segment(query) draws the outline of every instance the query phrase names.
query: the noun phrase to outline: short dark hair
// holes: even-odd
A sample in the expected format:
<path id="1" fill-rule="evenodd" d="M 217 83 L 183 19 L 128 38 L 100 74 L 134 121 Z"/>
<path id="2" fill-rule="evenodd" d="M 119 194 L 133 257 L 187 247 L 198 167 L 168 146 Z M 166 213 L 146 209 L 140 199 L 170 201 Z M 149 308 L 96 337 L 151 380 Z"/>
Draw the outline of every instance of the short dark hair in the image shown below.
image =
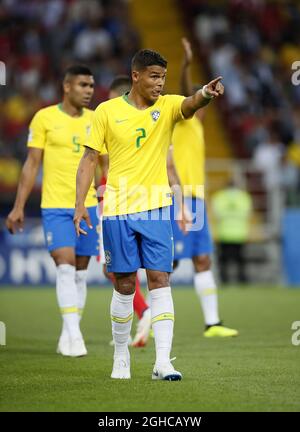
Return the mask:
<path id="1" fill-rule="evenodd" d="M 73 65 L 68 67 L 65 71 L 64 75 L 64 79 L 69 79 L 67 78 L 73 77 L 79 75 L 87 75 L 91 76 L 93 75 L 91 71 L 87 66 L 77 64 L 79 65 Z"/>
<path id="2" fill-rule="evenodd" d="M 166 68 L 167 66 L 167 60 L 166 60 L 157 52 L 152 50 L 146 49 L 142 49 L 137 52 L 134 56 L 131 63 L 132 70 L 134 69 L 138 70 L 142 70 L 149 66 L 156 65 Z"/>
<path id="3" fill-rule="evenodd" d="M 111 91 L 113 90 L 122 93 L 124 93 L 130 89 L 132 82 L 130 77 L 126 75 L 120 75 L 116 76 L 110 85 L 109 90 Z"/>

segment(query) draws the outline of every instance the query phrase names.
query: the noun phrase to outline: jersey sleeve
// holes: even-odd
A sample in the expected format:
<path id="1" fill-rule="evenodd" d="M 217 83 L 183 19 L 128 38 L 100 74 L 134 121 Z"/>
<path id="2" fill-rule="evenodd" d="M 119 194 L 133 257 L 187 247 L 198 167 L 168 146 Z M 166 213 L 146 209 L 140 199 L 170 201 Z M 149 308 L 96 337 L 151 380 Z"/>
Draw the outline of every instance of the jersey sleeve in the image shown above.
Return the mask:
<path id="1" fill-rule="evenodd" d="M 172 112 L 172 119 L 174 123 L 185 119 L 184 117 L 181 109 L 182 103 L 185 98 L 184 96 L 176 95 L 168 95 L 168 97 Z"/>
<path id="2" fill-rule="evenodd" d="M 95 111 L 92 116 L 91 129 L 90 134 L 85 145 L 97 151 L 102 154 L 107 154 L 105 143 L 105 138 L 106 116 L 105 112 L 100 104 Z"/>
<path id="3" fill-rule="evenodd" d="M 41 149 L 44 149 L 46 140 L 46 135 L 45 120 L 43 115 L 41 111 L 38 111 L 33 118 L 29 126 L 29 132 L 28 136 L 27 145 L 29 147 L 33 147 Z"/>

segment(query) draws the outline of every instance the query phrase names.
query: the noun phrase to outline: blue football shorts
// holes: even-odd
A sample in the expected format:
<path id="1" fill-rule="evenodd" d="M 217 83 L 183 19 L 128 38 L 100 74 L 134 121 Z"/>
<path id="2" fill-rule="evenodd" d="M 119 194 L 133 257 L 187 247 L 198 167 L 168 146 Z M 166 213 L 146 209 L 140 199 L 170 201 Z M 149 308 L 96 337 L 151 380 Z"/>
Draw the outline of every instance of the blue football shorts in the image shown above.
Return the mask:
<path id="1" fill-rule="evenodd" d="M 173 264 L 173 239 L 172 228 L 170 218 L 170 206 L 132 214 L 117 216 L 103 216 L 103 235 L 105 259 L 108 272 L 123 273 L 127 273 L 134 272 L 140 268 L 166 272 L 172 272 Z"/>
<path id="2" fill-rule="evenodd" d="M 200 199 L 200 198 L 184 197 L 185 202 L 192 214 L 192 224 L 191 229 L 186 235 L 181 231 L 176 220 L 176 205 L 173 205 L 171 209 L 171 218 L 174 241 L 174 260 L 180 260 L 184 258 L 190 258 L 201 255 L 211 254 L 213 250 L 213 245 L 208 223 L 207 214 L 204 200 Z"/>
<path id="3" fill-rule="evenodd" d="M 50 252 L 56 249 L 64 247 L 71 247 L 75 249 L 75 254 L 78 256 L 97 256 L 99 253 L 99 220 L 97 214 L 97 206 L 86 208 L 88 210 L 93 228 L 90 229 L 83 220 L 80 225 L 88 234 L 77 237 L 73 220 L 75 209 L 51 208 L 42 209 L 42 219 L 45 238 L 47 247 Z"/>

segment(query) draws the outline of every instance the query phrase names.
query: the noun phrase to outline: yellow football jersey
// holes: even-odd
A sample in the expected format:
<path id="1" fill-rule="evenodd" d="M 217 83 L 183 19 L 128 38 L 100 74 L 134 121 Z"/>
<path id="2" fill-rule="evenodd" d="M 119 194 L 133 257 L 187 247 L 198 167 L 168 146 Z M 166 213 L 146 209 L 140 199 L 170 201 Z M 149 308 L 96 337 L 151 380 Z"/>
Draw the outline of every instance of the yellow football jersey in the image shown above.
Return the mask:
<path id="1" fill-rule="evenodd" d="M 192 196 L 200 198 L 204 198 L 205 166 L 205 149 L 203 127 L 195 115 L 193 118 L 181 121 L 177 123 L 174 129 L 172 137 L 173 151 L 173 160 L 181 183 L 184 187 L 184 196 Z"/>
<path id="2" fill-rule="evenodd" d="M 43 159 L 43 170 L 42 197 L 41 208 L 75 208 L 76 186 L 76 175 L 78 166 L 84 150 L 83 144 L 85 143 L 91 126 L 91 121 L 92 111 L 84 108 L 81 117 L 73 117 L 62 111 L 59 105 L 53 105 L 38 111 L 33 118 L 29 127 L 28 147 L 36 147 L 44 150 Z M 97 205 L 95 188 L 91 186 L 84 204 L 88 207 Z"/>
<path id="3" fill-rule="evenodd" d="M 153 105 L 144 110 L 140 110 L 129 103 L 126 95 L 101 103 L 94 112 L 90 140 L 86 145 L 102 153 L 106 148 L 109 156 L 109 170 L 106 188 L 104 196 L 104 207 L 103 214 L 109 216 L 135 213 L 170 205 L 172 201 L 172 195 L 168 180 L 166 163 L 168 150 L 171 141 L 172 131 L 176 122 L 183 119 L 181 105 L 184 97 L 175 95 L 160 96 Z"/>

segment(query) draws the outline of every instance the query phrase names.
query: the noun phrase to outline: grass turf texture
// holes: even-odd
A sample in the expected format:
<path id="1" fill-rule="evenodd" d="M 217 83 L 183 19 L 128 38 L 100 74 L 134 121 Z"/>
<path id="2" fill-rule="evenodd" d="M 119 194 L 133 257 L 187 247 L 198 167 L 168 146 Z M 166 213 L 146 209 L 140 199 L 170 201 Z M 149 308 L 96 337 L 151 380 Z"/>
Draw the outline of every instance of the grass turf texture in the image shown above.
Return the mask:
<path id="1" fill-rule="evenodd" d="M 0 320 L 6 323 L 7 331 L 7 346 L 0 346 L 0 411 L 96 411 L 100 412 L 123 411 L 160 411 L 300 411 L 300 346 L 293 346 L 291 342 L 291 323 L 299 319 L 300 290 L 260 287 L 243 289 L 235 287 L 218 291 L 221 315 L 227 325 L 240 329 L 240 337 L 232 339 L 207 339 L 202 336 L 203 320 L 199 305 L 193 290 L 177 288 L 173 290 L 176 315 L 174 343 L 172 354 L 178 356 L 174 366 L 183 373 L 183 380 L 179 382 L 152 382 L 151 375 L 154 358 L 154 343 L 152 339 L 146 348 L 131 349 L 132 367 L 132 380 L 124 381 L 110 379 L 113 350 L 108 344 L 111 338 L 109 312 L 111 293 L 109 289 L 90 289 L 82 325 L 89 356 L 82 358 L 67 358 L 55 353 L 60 327 L 60 322 L 54 289 L 0 289 Z"/>

